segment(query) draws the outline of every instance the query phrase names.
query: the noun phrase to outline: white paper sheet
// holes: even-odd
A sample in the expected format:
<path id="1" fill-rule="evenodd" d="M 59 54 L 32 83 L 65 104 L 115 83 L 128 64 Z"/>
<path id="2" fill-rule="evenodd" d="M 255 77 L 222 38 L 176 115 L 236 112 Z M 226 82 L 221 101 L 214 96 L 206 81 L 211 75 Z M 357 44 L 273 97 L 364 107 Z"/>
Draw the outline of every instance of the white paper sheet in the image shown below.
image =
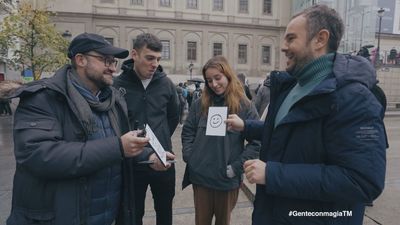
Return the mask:
<path id="1" fill-rule="evenodd" d="M 147 137 L 149 137 L 149 142 L 158 157 L 163 164 L 165 167 L 167 163 L 167 161 L 166 153 L 163 147 L 160 143 L 148 124 L 146 124 L 145 128 L 147 133 Z"/>
<path id="2" fill-rule="evenodd" d="M 228 111 L 227 107 L 209 107 L 207 123 L 206 131 L 206 135 L 209 136 L 225 136 L 226 134 L 226 125 L 224 121 L 227 119 L 227 111 Z"/>

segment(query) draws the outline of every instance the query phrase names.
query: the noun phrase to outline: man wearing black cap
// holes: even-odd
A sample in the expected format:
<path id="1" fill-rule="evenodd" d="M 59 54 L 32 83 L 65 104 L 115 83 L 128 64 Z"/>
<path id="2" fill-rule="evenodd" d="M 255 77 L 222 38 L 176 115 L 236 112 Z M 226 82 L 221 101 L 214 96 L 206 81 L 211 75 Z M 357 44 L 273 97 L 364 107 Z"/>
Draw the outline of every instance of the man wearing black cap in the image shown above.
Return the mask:
<path id="1" fill-rule="evenodd" d="M 71 65 L 66 65 L 56 72 L 52 78 L 36 81 L 18 90 L 14 97 L 20 97 L 20 103 L 15 114 L 14 131 L 16 166 L 13 189 L 12 210 L 7 222 L 8 225 L 42 224 L 69 225 L 77 224 L 98 225 L 124 224 L 133 225 L 134 212 L 133 206 L 131 157 L 140 154 L 148 142 L 148 138 L 138 137 L 136 132 L 129 131 L 126 104 L 124 100 L 112 86 L 112 77 L 116 70 L 116 58 L 126 58 L 129 51 L 114 47 L 101 36 L 96 34 L 84 33 L 73 39 L 68 50 L 68 56 L 71 60 Z"/>

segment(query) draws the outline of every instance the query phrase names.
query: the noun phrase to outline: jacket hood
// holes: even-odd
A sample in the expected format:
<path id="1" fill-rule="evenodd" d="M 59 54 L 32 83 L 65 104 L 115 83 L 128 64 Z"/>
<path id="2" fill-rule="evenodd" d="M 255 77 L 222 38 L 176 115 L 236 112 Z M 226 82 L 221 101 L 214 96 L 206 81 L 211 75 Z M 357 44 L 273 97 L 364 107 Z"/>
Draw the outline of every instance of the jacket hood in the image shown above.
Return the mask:
<path id="1" fill-rule="evenodd" d="M 23 85 L 14 92 L 10 97 L 10 98 L 21 97 L 26 94 L 30 94 L 42 89 L 47 88 L 63 93 L 65 96 L 66 90 L 66 75 L 68 70 L 71 69 L 71 65 L 66 64 L 68 65 L 65 65 L 57 71 L 56 72 L 54 76 L 49 78 L 43 78 Z"/>
<path id="2" fill-rule="evenodd" d="M 373 87 L 377 82 L 375 69 L 370 61 L 369 61 L 363 57 L 347 55 L 336 53 L 335 55 L 333 67 L 333 74 L 319 84 L 309 95 L 312 95 L 331 92 L 348 84 L 356 82 L 366 86 L 369 89 Z M 271 71 L 271 88 L 278 86 L 284 89 L 290 88 L 292 86 L 296 83 L 296 79 L 285 71 Z"/>
<path id="3" fill-rule="evenodd" d="M 134 61 L 133 59 L 129 59 L 125 61 L 124 61 L 121 67 L 121 71 L 122 70 L 125 72 L 127 72 L 133 69 Z M 161 65 L 159 65 L 156 70 L 155 74 L 160 73 L 164 73 L 163 69 Z"/>
<path id="4" fill-rule="evenodd" d="M 334 62 L 333 71 L 335 75 L 337 82 L 337 87 L 343 86 L 349 83 L 356 82 L 361 83 L 369 88 L 370 88 L 377 83 L 376 74 L 375 68 L 373 67 L 372 63 L 365 58 L 364 57 L 347 55 L 340 54 L 336 54 Z"/>

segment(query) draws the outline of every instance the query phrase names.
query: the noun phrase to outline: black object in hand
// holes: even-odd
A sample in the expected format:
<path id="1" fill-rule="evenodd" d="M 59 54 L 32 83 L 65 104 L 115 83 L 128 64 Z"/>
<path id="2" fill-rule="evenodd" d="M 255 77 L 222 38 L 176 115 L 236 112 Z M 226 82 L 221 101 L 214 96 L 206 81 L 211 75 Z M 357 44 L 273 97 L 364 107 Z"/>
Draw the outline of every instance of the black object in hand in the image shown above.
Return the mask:
<path id="1" fill-rule="evenodd" d="M 146 133 L 147 134 L 145 129 L 143 129 L 136 135 L 139 137 L 146 137 Z"/>
<path id="2" fill-rule="evenodd" d="M 139 137 L 146 137 L 146 133 L 145 126 L 144 124 L 142 128 L 139 124 L 139 122 L 140 121 L 136 120 L 134 122 L 134 130 L 141 131 L 136 135 Z"/>

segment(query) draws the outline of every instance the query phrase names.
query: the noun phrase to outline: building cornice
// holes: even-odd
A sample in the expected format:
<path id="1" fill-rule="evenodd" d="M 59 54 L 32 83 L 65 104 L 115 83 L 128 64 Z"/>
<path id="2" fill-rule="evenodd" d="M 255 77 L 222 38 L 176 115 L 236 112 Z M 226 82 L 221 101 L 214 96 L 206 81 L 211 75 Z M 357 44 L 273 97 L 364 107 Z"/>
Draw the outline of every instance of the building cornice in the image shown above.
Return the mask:
<path id="1" fill-rule="evenodd" d="M 274 31 L 283 31 L 287 28 L 284 26 L 274 26 L 254 24 L 235 23 L 231 23 L 216 21 L 193 20 L 189 20 L 180 18 L 166 18 L 156 17 L 142 16 L 120 15 L 100 14 L 67 12 L 57 12 L 56 14 L 57 16 L 53 18 L 57 22 L 63 18 L 85 18 L 94 19 L 109 20 L 130 21 L 134 20 L 135 21 L 139 21 L 157 23 L 172 23 L 188 25 L 198 25 L 213 26 L 235 28 L 244 28 Z M 62 21 L 65 22 L 65 20 Z"/>

